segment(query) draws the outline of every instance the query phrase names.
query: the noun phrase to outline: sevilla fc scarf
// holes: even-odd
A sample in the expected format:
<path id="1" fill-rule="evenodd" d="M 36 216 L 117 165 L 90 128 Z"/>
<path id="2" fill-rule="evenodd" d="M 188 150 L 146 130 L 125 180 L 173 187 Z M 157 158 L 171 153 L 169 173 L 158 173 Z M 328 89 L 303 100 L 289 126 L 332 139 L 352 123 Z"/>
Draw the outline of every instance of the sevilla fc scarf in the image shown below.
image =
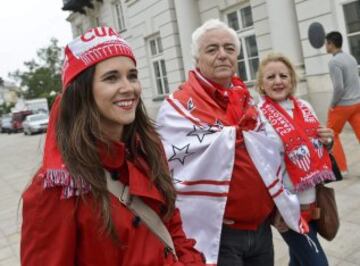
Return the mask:
<path id="1" fill-rule="evenodd" d="M 209 124 L 217 124 L 219 121 L 222 125 L 229 126 L 236 125 L 243 129 L 252 129 L 256 126 L 257 120 L 257 114 L 252 97 L 247 89 L 245 84 L 238 78 L 234 76 L 231 81 L 233 86 L 229 89 L 221 87 L 220 85 L 212 82 L 205 78 L 198 70 L 190 71 L 189 81 L 181 86 L 181 93 L 175 93 L 174 97 L 182 103 L 190 111 L 192 115 Z M 213 93 L 213 97 L 209 96 Z"/>
<path id="2" fill-rule="evenodd" d="M 294 186 L 295 191 L 302 191 L 314 186 L 319 183 L 325 180 L 333 180 L 334 176 L 332 172 L 331 164 L 327 150 L 324 148 L 317 135 L 317 130 L 320 124 L 316 117 L 312 113 L 308 107 L 293 97 L 289 98 L 294 102 L 293 118 L 277 103 L 272 100 L 267 96 L 265 101 L 261 108 L 266 118 L 271 124 L 281 139 L 284 145 L 285 157 L 285 164 L 288 173 Z"/>

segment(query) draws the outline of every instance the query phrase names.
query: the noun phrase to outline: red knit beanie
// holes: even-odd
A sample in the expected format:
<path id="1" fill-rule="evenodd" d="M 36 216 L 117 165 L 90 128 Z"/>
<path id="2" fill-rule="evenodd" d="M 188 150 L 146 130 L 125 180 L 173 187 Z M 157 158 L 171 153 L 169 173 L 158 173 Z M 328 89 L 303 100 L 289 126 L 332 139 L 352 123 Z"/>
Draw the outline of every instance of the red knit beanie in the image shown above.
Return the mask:
<path id="1" fill-rule="evenodd" d="M 65 56 L 62 74 L 62 81 L 63 89 L 66 89 L 73 79 L 84 70 L 97 63 L 106 59 L 117 56 L 126 56 L 133 60 L 136 66 L 136 61 L 132 50 L 127 42 L 119 36 L 117 32 L 111 28 L 103 25 L 102 27 L 92 28 L 82 35 L 76 38 L 65 47 Z"/>

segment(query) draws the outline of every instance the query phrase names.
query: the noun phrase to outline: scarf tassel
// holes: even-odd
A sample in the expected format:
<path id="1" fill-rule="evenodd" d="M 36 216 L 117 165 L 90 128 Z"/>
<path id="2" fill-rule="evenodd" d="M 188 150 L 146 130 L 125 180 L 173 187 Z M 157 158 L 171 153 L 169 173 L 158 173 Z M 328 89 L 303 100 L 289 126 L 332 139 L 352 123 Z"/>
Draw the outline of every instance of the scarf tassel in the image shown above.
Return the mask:
<path id="1" fill-rule="evenodd" d="M 84 194 L 88 193 L 91 189 L 91 187 L 84 179 L 80 177 L 76 180 L 70 175 L 68 171 L 61 169 L 62 170 L 56 169 L 48 169 L 44 176 L 44 188 L 62 187 L 62 191 L 61 198 L 63 199 L 67 199 L 73 196 L 79 196 L 80 194 Z"/>
<path id="2" fill-rule="evenodd" d="M 318 171 L 307 176 L 295 187 L 295 192 L 301 192 L 312 187 L 315 187 L 316 185 L 321 183 L 325 181 L 335 180 L 336 179 L 334 173 L 330 170 L 324 170 L 322 171 Z"/>

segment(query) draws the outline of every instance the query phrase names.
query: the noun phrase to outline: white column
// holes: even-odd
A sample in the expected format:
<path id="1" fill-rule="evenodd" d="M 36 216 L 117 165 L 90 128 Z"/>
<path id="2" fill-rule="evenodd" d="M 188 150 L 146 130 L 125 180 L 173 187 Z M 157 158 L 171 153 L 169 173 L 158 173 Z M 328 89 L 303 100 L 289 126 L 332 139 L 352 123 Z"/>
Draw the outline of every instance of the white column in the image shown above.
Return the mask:
<path id="1" fill-rule="evenodd" d="M 184 68 L 185 76 L 186 76 L 188 71 L 193 68 L 193 62 L 191 54 L 191 36 L 194 30 L 201 25 L 198 3 L 196 0 L 174 0 L 176 14 L 179 33 L 180 42 Z"/>
<path id="2" fill-rule="evenodd" d="M 300 35 L 296 13 L 295 4 L 293 0 L 267 0 L 267 6 L 270 26 L 271 32 L 272 47 L 274 51 L 280 52 L 286 55 L 291 59 L 295 66 L 303 65 L 303 60 L 301 44 Z"/>

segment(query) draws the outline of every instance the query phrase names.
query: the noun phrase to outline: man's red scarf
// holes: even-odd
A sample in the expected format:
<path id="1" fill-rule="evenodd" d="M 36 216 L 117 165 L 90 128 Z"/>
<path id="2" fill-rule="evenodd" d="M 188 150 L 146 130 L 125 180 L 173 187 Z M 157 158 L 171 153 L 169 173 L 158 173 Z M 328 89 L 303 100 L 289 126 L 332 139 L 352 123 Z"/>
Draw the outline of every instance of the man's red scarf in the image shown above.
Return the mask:
<path id="1" fill-rule="evenodd" d="M 325 180 L 333 180 L 334 176 L 332 170 L 330 159 L 327 151 L 320 141 L 317 132 L 320 123 L 307 106 L 293 97 L 289 97 L 294 102 L 293 118 L 276 102 L 265 96 L 266 99 L 261 108 L 265 116 L 278 134 L 284 144 L 285 158 L 285 162 L 286 168 L 294 186 L 295 191 L 302 191 L 319 183 Z"/>
<path id="2" fill-rule="evenodd" d="M 182 85 L 179 90 L 174 93 L 174 98 L 180 101 L 193 116 L 198 118 L 209 125 L 229 126 L 236 125 L 243 129 L 252 129 L 256 126 L 257 120 L 257 113 L 251 96 L 248 91 L 245 84 L 238 78 L 234 76 L 231 81 L 232 83 L 232 88 L 224 88 L 218 84 L 212 82 L 207 79 L 199 72 L 195 70 L 190 72 L 188 81 Z"/>

